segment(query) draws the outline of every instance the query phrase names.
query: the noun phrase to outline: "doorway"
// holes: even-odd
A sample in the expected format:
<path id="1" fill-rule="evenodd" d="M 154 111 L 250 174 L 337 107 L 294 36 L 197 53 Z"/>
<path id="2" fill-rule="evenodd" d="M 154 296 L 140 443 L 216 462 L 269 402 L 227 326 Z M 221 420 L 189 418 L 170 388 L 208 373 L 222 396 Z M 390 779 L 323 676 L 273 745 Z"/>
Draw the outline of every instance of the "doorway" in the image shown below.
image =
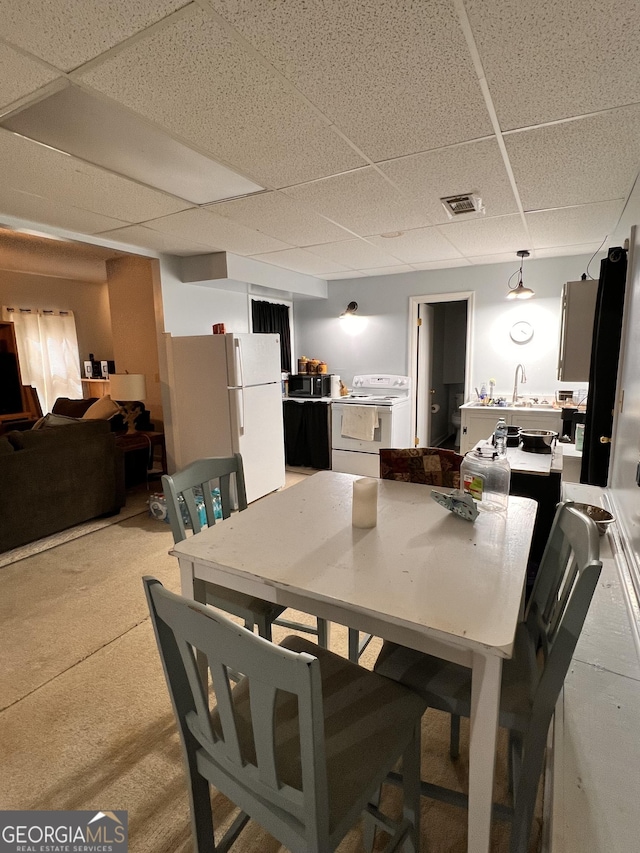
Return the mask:
<path id="1" fill-rule="evenodd" d="M 473 292 L 456 292 L 447 294 L 433 294 L 410 298 L 410 321 L 411 325 L 409 361 L 413 392 L 412 407 L 412 419 L 415 446 L 459 448 L 459 407 L 469 396 Z"/>

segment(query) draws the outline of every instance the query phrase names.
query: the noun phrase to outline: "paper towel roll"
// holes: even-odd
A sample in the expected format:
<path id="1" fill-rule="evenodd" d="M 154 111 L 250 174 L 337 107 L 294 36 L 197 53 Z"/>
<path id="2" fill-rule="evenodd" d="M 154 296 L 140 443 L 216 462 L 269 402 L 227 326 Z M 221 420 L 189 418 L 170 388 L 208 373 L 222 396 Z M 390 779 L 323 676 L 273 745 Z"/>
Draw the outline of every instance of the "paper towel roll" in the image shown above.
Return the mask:
<path id="1" fill-rule="evenodd" d="M 353 482 L 352 525 L 357 528 L 372 528 L 376 526 L 377 522 L 377 509 L 378 481 L 373 478 L 361 478 Z"/>
<path id="2" fill-rule="evenodd" d="M 436 403 L 431 405 L 431 411 L 432 413 L 436 413 L 440 411 L 440 405 Z"/>
<path id="3" fill-rule="evenodd" d="M 340 398 L 340 376 L 333 374 L 331 375 L 330 394 L 332 398 Z"/>

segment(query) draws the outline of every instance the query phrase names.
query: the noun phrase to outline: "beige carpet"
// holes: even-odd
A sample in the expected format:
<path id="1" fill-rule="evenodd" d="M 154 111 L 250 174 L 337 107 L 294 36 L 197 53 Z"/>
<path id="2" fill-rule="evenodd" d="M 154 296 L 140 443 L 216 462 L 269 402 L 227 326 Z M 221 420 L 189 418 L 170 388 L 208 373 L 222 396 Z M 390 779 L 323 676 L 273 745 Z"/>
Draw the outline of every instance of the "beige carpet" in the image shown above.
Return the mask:
<path id="1" fill-rule="evenodd" d="M 167 554 L 172 542 L 168 527 L 143 513 L 4 567 L 0 575 L 0 653 L 3 664 L 0 675 L 0 809 L 128 809 L 131 853 L 173 853 L 191 850 L 189 816 L 179 743 L 149 620 L 140 577 L 151 573 L 176 592 L 179 587 L 177 562 Z M 446 716 L 430 710 L 424 717 L 423 778 L 463 790 L 467 779 L 467 728 L 463 725 L 462 757 L 455 763 L 448 759 L 448 722 Z M 463 853 L 466 849 L 466 811 L 423 799 L 422 850 L 431 853 Z M 252 823 L 234 847 L 237 853 L 275 853 L 283 848 Z M 501 739 L 495 798 L 505 803 L 505 744 Z M 495 823 L 491 853 L 507 853 L 508 825 Z M 218 821 L 229 821 L 232 807 L 225 798 L 214 792 L 214 808 Z M 341 853 L 355 853 L 361 849 L 360 831 L 357 827 L 341 845 Z M 346 647 L 346 630 L 334 627 L 332 648 L 343 652 Z M 397 808 L 399 792 L 389 787 L 383 801 Z M 538 850 L 539 819 L 530 850 Z M 371 665 L 377 649 L 368 650 L 364 663 Z"/>

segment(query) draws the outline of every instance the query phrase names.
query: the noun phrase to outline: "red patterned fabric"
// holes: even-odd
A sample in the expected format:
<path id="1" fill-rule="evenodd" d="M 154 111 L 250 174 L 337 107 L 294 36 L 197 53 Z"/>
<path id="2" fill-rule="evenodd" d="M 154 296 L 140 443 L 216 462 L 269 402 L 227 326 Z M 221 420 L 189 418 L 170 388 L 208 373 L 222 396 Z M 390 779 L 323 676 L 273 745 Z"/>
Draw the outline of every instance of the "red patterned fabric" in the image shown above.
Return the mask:
<path id="1" fill-rule="evenodd" d="M 460 489 L 459 471 L 463 457 L 453 451 L 437 448 L 411 448 L 407 449 L 380 449 L 380 478 L 387 479 Z"/>

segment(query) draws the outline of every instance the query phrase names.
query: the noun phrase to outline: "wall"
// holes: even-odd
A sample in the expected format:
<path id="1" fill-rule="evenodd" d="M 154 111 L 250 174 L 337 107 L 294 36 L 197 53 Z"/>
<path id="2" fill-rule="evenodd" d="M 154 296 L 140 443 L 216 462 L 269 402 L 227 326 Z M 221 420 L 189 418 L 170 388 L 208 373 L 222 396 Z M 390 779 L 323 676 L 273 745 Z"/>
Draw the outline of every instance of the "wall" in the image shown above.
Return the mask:
<path id="1" fill-rule="evenodd" d="M 574 256 L 524 262 L 524 283 L 535 291 L 535 297 L 525 302 L 505 300 L 508 278 L 518 267 L 519 263 L 465 267 L 329 282 L 327 300 L 295 301 L 297 355 L 313 353 L 327 360 L 330 372 L 338 373 L 349 385 L 355 373 L 386 372 L 408 374 L 408 324 L 410 296 L 475 291 L 475 304 L 471 320 L 473 332 L 470 388 L 495 377 L 497 394 L 511 394 L 515 368 L 520 361 L 525 365 L 528 381 L 522 392 L 531 395 L 551 394 L 558 388 L 572 387 L 571 383 L 559 383 L 556 378 L 560 321 L 560 302 L 564 281 L 579 279 L 590 260 L 589 256 Z M 513 323 L 522 318 L 531 322 L 535 330 L 533 339 L 528 344 L 518 345 L 510 341 L 509 330 Z M 345 323 L 337 317 L 351 300 L 358 302 L 362 326 L 358 334 L 349 334 Z M 591 261 L 590 274 L 598 275 L 600 255 Z"/>
<path id="2" fill-rule="evenodd" d="M 113 359 L 112 335 L 108 288 L 106 283 L 89 282 L 16 272 L 0 271 L 0 304 L 74 311 L 75 317 L 81 366 L 83 360 L 87 359 L 90 351 L 99 359 Z"/>
<path id="3" fill-rule="evenodd" d="M 158 261 L 140 257 L 130 256 L 107 261 L 108 290 L 113 334 L 113 355 L 117 374 L 126 372 L 146 375 L 146 393 L 145 403 L 155 424 L 162 421 L 162 411 L 156 319 L 156 304 L 154 296 L 154 269 Z"/>

